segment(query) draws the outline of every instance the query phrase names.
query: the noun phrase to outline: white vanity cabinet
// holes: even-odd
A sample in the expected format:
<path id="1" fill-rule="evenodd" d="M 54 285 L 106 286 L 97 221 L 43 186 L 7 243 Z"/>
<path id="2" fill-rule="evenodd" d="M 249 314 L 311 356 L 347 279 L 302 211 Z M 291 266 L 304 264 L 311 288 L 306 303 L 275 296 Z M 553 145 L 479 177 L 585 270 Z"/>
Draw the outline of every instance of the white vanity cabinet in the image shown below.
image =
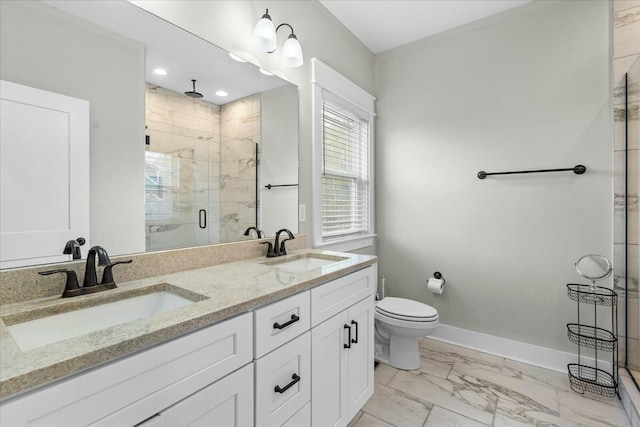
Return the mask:
<path id="1" fill-rule="evenodd" d="M 38 389 L 30 393 L 2 403 L 0 407 L 0 426 L 11 426 L 133 426 L 162 411 L 221 379 L 246 364 L 252 371 L 253 341 L 251 312 L 213 325 L 89 371 Z M 203 414 L 219 405 L 213 401 L 199 409 Z M 229 399 L 235 396 L 234 392 L 226 391 Z M 253 404 L 244 410 L 253 410 Z M 249 382 L 249 390 L 253 388 Z"/>
<path id="2" fill-rule="evenodd" d="M 375 290 L 376 286 L 376 265 L 313 289 L 311 294 L 313 319 L 312 338 L 312 426 L 346 426 L 372 395 L 374 386 L 373 367 Z"/>
<path id="3" fill-rule="evenodd" d="M 267 426 L 346 426 L 373 393 L 373 348 L 373 331 L 377 267 L 374 265 L 318 286 L 255 311 L 254 321 L 256 359 L 255 363 L 255 425 L 260 427 Z M 280 389 L 290 387 L 282 392 L 275 391 L 276 387 Z"/>
<path id="4" fill-rule="evenodd" d="M 262 427 L 345 426 L 373 393 L 373 329 L 377 267 L 373 265 L 262 307 L 128 356 L 3 402 L 0 406 L 0 426 L 128 426 L 151 427 L 197 426 L 257 426 Z"/>

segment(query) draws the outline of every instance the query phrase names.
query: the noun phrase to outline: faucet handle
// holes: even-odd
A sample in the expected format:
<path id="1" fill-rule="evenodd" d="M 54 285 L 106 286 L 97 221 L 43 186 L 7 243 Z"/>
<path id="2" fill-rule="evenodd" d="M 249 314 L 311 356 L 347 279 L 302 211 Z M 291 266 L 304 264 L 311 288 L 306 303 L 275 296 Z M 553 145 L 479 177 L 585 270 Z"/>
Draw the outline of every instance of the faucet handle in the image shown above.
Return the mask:
<path id="1" fill-rule="evenodd" d="M 66 273 L 66 278 L 65 289 L 62 295 L 63 298 L 73 296 L 73 293 L 69 292 L 79 289 L 77 277 L 75 271 L 64 269 L 58 269 L 56 270 L 50 270 L 37 273 L 44 276 L 59 273 Z"/>
<path id="2" fill-rule="evenodd" d="M 286 241 L 292 240 L 293 239 L 285 238 L 285 240 L 284 238 L 280 244 L 280 255 L 287 255 L 287 253 L 285 245 Z"/>
<path id="3" fill-rule="evenodd" d="M 276 256 L 274 252 L 273 244 L 270 242 L 260 242 L 260 244 L 264 244 L 268 245 L 267 255 L 266 255 L 268 258 Z"/>
<path id="4" fill-rule="evenodd" d="M 133 262 L 133 260 L 127 260 L 123 261 L 119 261 L 111 263 L 105 266 L 102 279 L 101 284 L 114 284 L 115 286 L 115 282 L 113 278 L 112 269 L 115 266 L 121 264 L 128 264 Z"/>
<path id="5" fill-rule="evenodd" d="M 67 241 L 64 248 L 63 253 L 67 255 L 69 254 L 73 255 L 73 260 L 81 259 L 81 251 L 80 246 L 83 246 L 86 242 L 85 238 L 79 237 L 78 239 L 72 240 Z"/>

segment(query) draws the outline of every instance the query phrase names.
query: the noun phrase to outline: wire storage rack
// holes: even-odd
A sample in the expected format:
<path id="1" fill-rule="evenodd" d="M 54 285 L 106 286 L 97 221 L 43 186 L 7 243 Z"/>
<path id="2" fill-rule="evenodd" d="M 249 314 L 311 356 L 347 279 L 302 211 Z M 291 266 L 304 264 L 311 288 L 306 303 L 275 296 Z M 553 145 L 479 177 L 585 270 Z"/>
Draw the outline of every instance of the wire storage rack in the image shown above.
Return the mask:
<path id="1" fill-rule="evenodd" d="M 567 323 L 567 335 L 570 341 L 578 346 L 577 354 L 578 358 L 577 363 L 568 364 L 568 374 L 572 390 L 582 394 L 588 392 L 609 397 L 614 397 L 618 395 L 617 369 L 618 363 L 617 328 L 617 294 L 608 288 L 577 284 L 567 284 L 567 293 L 570 299 L 576 301 L 578 318 L 577 323 Z M 610 307 L 611 321 L 611 331 L 598 326 L 598 306 Z M 593 325 L 582 324 L 580 320 L 581 316 L 581 304 L 589 304 L 593 306 Z M 611 372 L 605 370 L 598 366 L 604 361 L 600 358 L 603 352 L 610 353 L 611 367 Z M 593 349 L 593 360 L 594 366 L 590 366 L 584 363 L 583 348 Z"/>

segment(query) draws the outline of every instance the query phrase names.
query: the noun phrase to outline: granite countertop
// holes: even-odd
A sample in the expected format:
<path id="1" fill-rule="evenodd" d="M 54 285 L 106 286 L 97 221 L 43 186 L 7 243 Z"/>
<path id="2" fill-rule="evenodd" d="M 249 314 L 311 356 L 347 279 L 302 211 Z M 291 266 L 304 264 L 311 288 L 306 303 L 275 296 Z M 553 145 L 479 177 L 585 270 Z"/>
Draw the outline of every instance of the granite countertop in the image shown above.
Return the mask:
<path id="1" fill-rule="evenodd" d="M 0 400 L 9 397 L 138 351 L 267 304 L 376 263 L 378 259 L 374 256 L 305 249 L 280 258 L 256 258 L 118 284 L 116 289 L 89 295 L 70 298 L 48 297 L 0 306 Z M 160 290 L 167 290 L 197 301 L 186 306 L 29 350 L 23 352 L 11 335 L 7 325 L 28 320 L 34 312 L 53 314 L 88 305 L 107 302 L 137 294 L 144 294 Z M 279 262 L 303 257 L 307 253 L 315 253 L 327 258 L 336 257 L 337 262 L 302 273 L 293 272 L 269 263 Z"/>

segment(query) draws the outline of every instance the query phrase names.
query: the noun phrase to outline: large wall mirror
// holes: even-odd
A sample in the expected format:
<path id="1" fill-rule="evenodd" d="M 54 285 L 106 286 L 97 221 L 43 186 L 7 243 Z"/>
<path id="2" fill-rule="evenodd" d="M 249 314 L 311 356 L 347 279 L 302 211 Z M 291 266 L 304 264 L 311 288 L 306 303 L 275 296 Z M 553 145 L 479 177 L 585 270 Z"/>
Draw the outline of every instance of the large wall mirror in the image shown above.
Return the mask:
<path id="1" fill-rule="evenodd" d="M 240 241 L 258 237 L 252 229 L 247 237 L 244 232 L 252 226 L 262 230 L 266 238 L 282 227 L 298 232 L 298 87 L 251 64 L 233 59 L 226 51 L 127 2 L 57 1 L 2 1 L 0 5 L 0 79 L 7 81 L 88 101 L 90 106 L 89 210 L 90 222 L 89 243 L 81 249 L 84 258 L 89 245 L 102 245 L 113 255 Z M 46 174 L 62 166 L 39 158 L 40 181 L 46 186 Z M 62 259 L 35 260 L 20 263 L 26 265 L 57 261 Z M 37 159 L 41 152 L 35 143 L 29 153 Z M 60 241 L 60 253 L 66 242 Z"/>

